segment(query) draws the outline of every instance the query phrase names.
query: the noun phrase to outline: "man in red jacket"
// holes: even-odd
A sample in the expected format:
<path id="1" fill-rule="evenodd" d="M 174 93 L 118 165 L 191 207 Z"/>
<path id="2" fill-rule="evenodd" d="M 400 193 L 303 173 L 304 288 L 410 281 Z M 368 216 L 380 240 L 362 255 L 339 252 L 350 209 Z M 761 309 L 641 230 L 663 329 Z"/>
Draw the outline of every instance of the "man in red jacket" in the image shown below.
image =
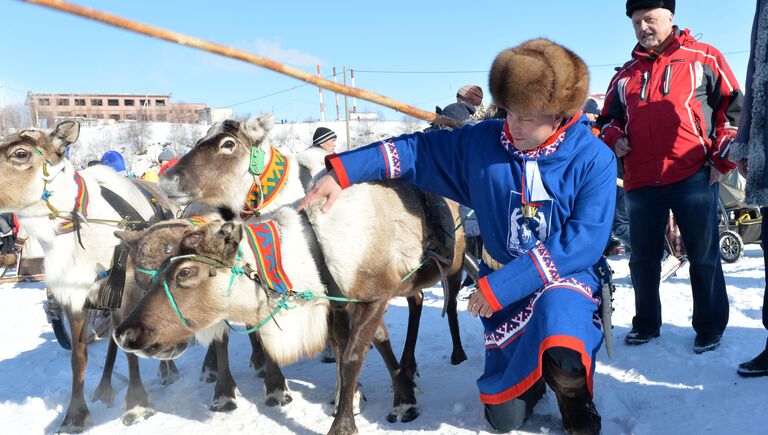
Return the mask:
<path id="1" fill-rule="evenodd" d="M 663 252 L 665 226 L 670 210 L 674 213 L 688 254 L 694 303 L 692 324 L 695 330 L 694 351 L 700 353 L 715 349 L 728 322 L 728 302 L 718 248 L 717 204 L 718 176 L 732 170 L 736 166 L 726 158 L 739 121 L 742 97 L 737 81 L 721 53 L 712 46 L 698 42 L 689 32 L 673 25 L 674 0 L 627 0 L 626 13 L 631 18 L 638 42 L 632 52 L 632 59 L 620 69 L 611 81 L 600 121 L 603 139 L 624 162 L 624 182 L 629 210 L 631 254 L 630 269 L 635 293 L 636 309 L 632 330 L 625 338 L 627 344 L 643 344 L 658 336 L 661 324 L 661 307 L 659 294 L 660 262 Z"/>

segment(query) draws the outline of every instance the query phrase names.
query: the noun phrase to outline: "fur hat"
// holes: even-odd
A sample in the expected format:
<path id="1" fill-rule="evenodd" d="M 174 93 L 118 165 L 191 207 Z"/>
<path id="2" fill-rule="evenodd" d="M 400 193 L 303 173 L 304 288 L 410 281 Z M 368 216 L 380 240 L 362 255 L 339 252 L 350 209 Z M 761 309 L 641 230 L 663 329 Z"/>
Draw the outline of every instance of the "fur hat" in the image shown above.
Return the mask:
<path id="1" fill-rule="evenodd" d="M 325 127 L 319 127 L 314 131 L 312 146 L 319 146 L 331 139 L 338 137 L 335 132 Z"/>
<path id="2" fill-rule="evenodd" d="M 632 14 L 637 10 L 662 8 L 667 9 L 673 14 L 675 13 L 675 0 L 626 0 L 626 15 L 631 18 Z"/>
<path id="3" fill-rule="evenodd" d="M 520 45 L 500 52 L 493 62 L 489 76 L 489 88 L 495 103 L 513 113 L 533 115 L 550 115 L 570 117 L 579 111 L 587 98 L 589 85 L 589 73 L 587 67 L 580 57 L 566 48 L 547 39 L 541 38 L 527 41 Z"/>
<path id="4" fill-rule="evenodd" d="M 474 106 L 478 106 L 482 104 L 483 96 L 483 91 L 479 86 L 475 85 L 466 85 L 458 90 L 456 97 L 460 100 L 468 103 Z"/>

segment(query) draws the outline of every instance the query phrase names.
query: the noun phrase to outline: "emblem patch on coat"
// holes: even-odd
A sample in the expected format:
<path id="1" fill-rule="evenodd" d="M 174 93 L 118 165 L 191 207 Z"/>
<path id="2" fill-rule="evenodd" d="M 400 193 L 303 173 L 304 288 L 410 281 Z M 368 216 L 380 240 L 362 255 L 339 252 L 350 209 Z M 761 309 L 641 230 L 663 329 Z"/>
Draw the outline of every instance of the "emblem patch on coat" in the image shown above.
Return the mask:
<path id="1" fill-rule="evenodd" d="M 521 193 L 514 191 L 510 191 L 509 222 L 509 227 L 507 243 L 507 250 L 514 258 L 532 249 L 538 240 L 544 242 L 550 233 L 550 227 L 553 199 L 542 200 L 532 205 L 528 204 L 522 204 L 522 197 Z"/>

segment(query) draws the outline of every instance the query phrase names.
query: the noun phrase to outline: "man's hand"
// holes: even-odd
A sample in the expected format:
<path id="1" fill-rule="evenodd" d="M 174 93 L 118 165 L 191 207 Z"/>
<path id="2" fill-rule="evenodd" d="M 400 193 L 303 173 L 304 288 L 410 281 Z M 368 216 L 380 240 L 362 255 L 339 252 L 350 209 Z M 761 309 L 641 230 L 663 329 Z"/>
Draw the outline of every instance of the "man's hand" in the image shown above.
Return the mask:
<path id="1" fill-rule="evenodd" d="M 476 290 L 475 292 L 470 295 L 469 301 L 467 306 L 468 312 L 469 310 L 474 317 L 480 316 L 488 318 L 492 316 L 493 310 L 488 303 L 480 290 Z"/>
<path id="2" fill-rule="evenodd" d="M 737 166 L 737 169 L 740 175 L 746 178 L 748 170 L 748 159 L 745 158 L 736 162 Z"/>
<path id="3" fill-rule="evenodd" d="M 631 151 L 631 147 L 629 146 L 629 142 L 626 137 L 622 137 L 617 140 L 614 145 L 614 152 L 618 158 L 622 158 Z"/>
<path id="4" fill-rule="evenodd" d="M 326 213 L 332 206 L 341 193 L 342 189 L 335 176 L 335 172 L 331 171 L 326 175 L 320 178 L 316 184 L 312 187 L 298 206 L 296 211 L 302 211 L 315 201 L 319 199 L 326 198 L 326 202 L 321 209 L 323 213 Z"/>

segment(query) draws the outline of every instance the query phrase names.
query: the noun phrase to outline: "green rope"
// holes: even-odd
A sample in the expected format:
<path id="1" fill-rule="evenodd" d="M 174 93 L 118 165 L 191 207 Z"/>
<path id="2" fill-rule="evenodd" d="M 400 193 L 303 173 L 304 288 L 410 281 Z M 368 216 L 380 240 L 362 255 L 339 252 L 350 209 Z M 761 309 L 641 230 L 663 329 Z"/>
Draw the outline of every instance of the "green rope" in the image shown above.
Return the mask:
<path id="1" fill-rule="evenodd" d="M 154 283 L 157 279 L 158 275 L 160 271 L 158 270 L 153 270 L 140 268 L 136 267 L 138 268 L 135 268 L 138 272 L 146 274 L 150 276 L 152 282 Z"/>
<path id="2" fill-rule="evenodd" d="M 190 328 L 191 326 L 190 322 L 185 318 L 180 311 L 172 294 L 167 283 L 167 280 L 164 280 L 163 283 L 165 292 L 173 309 L 177 316 L 186 327 Z"/>

